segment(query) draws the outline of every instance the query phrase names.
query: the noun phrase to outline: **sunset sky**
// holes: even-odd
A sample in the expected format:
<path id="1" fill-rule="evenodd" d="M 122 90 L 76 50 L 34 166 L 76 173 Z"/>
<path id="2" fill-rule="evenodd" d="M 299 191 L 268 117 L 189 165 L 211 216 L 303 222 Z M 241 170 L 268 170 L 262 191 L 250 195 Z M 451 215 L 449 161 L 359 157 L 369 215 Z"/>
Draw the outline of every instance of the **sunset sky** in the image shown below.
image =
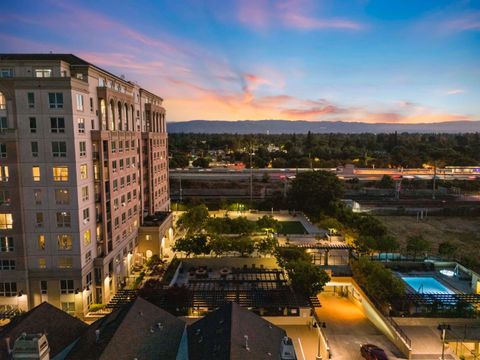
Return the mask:
<path id="1" fill-rule="evenodd" d="M 0 52 L 51 52 L 73 53 L 116 74 L 121 74 L 163 97 L 169 121 L 201 119 L 236 120 L 251 119 L 329 120 L 414 123 L 459 120 L 480 120 L 480 0 L 456 0 L 452 1 L 434 0 L 288 0 L 284 1 L 252 0 L 235 1 L 217 0 L 128 1 L 124 0 L 73 1 L 47 0 L 38 1 L 2 0 L 0 16 Z"/>

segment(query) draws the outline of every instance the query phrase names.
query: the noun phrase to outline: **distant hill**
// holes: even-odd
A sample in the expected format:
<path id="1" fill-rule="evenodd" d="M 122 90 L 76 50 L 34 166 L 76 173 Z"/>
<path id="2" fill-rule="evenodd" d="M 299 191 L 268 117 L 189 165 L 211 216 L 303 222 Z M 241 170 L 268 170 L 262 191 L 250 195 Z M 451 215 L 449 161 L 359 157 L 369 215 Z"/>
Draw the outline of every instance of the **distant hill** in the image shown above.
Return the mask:
<path id="1" fill-rule="evenodd" d="M 205 120 L 191 120 L 193 121 L 175 122 L 168 123 L 168 131 L 171 133 L 213 133 L 262 134 L 303 133 L 310 131 L 313 133 L 389 133 L 397 131 L 399 132 L 422 133 L 457 133 L 480 132 L 480 121 L 459 121 L 432 123 L 409 124 L 395 123 L 374 123 L 330 121 L 299 121 L 277 120 L 243 120 L 239 121 Z"/>

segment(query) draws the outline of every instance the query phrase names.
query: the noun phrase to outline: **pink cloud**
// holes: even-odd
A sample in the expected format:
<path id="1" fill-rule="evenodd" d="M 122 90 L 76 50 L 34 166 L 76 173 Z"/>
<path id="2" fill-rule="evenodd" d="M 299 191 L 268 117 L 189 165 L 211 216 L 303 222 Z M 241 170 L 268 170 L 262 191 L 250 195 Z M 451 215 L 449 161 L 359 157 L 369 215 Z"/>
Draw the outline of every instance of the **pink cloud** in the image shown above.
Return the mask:
<path id="1" fill-rule="evenodd" d="M 465 93 L 465 90 L 463 89 L 452 89 L 448 91 L 445 93 L 448 95 L 453 95 Z"/>
<path id="2" fill-rule="evenodd" d="M 303 30 L 312 30 L 335 29 L 356 30 L 360 30 L 364 29 L 364 25 L 354 21 L 341 19 L 323 19 L 315 18 L 299 14 L 293 13 L 287 13 L 282 16 L 284 24 L 290 27 Z"/>
<path id="3" fill-rule="evenodd" d="M 454 19 L 449 20 L 443 23 L 442 27 L 448 30 L 455 31 L 480 31 L 480 12 L 473 12 L 468 14 L 462 16 L 462 15 Z"/>

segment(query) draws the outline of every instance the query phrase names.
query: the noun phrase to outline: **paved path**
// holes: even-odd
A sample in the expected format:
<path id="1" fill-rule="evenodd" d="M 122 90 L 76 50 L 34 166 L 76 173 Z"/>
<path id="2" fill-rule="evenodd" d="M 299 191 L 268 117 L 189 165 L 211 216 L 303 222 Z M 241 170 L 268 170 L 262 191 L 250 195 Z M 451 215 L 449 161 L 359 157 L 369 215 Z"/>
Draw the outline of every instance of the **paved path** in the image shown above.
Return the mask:
<path id="1" fill-rule="evenodd" d="M 389 359 L 405 359 L 397 348 L 374 326 L 363 312 L 361 308 L 348 299 L 331 293 L 322 293 L 319 297 L 322 307 L 316 311 L 320 320 L 326 322 L 326 327 L 325 332 L 328 338 L 333 360 L 358 360 L 363 359 L 360 354 L 360 345 L 367 343 L 372 343 L 384 349 L 389 357 Z"/>

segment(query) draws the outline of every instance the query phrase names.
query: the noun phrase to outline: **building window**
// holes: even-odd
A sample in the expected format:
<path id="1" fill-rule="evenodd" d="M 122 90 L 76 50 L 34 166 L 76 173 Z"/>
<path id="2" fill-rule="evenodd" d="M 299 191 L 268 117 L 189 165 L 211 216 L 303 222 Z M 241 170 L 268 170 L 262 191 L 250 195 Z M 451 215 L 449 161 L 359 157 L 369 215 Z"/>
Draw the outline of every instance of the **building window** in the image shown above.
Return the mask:
<path id="1" fill-rule="evenodd" d="M 70 197 L 69 190 L 67 189 L 55 189 L 55 198 L 56 204 L 66 205 L 70 203 Z"/>
<path id="2" fill-rule="evenodd" d="M 46 269 L 46 259 L 44 258 L 39 258 L 38 260 L 38 264 L 40 269 Z"/>
<path id="3" fill-rule="evenodd" d="M 73 267 L 73 259 L 70 257 L 59 257 L 58 262 L 58 268 L 69 269 Z"/>
<path id="4" fill-rule="evenodd" d="M 111 143 L 111 152 L 114 153 L 116 152 L 116 143 L 117 142 L 113 141 Z"/>
<path id="5" fill-rule="evenodd" d="M 54 118 L 50 118 L 51 126 L 51 132 L 54 133 L 64 133 L 65 131 L 65 121 L 63 117 L 52 117 Z"/>
<path id="6" fill-rule="evenodd" d="M 82 188 L 82 200 L 84 201 L 88 201 L 89 197 L 89 187 L 87 186 L 83 187 Z"/>
<path id="7" fill-rule="evenodd" d="M 86 246 L 90 245 L 91 241 L 91 232 L 90 230 L 86 230 L 84 233 L 84 237 L 83 241 L 85 246 Z"/>
<path id="8" fill-rule="evenodd" d="M 63 108 L 64 101 L 63 100 L 63 93 L 50 93 L 48 94 L 49 98 L 49 107 L 52 108 Z"/>
<path id="9" fill-rule="evenodd" d="M 7 153 L 6 144 L 2 143 L 0 145 L 0 158 L 5 158 L 7 157 Z"/>
<path id="10" fill-rule="evenodd" d="M 34 108 L 35 106 L 35 96 L 33 92 L 29 92 L 27 93 L 27 97 L 28 107 L 30 108 Z"/>
<path id="11" fill-rule="evenodd" d="M 0 69 L 0 77 L 3 78 L 9 78 L 14 77 L 14 69 L 10 68 L 4 68 Z"/>
<path id="12" fill-rule="evenodd" d="M 83 164 L 81 165 L 80 166 L 80 179 L 84 180 L 88 179 L 88 175 L 87 164 Z"/>
<path id="13" fill-rule="evenodd" d="M 0 297 L 12 297 L 17 296 L 17 283 L 15 282 L 0 282 Z"/>
<path id="14" fill-rule="evenodd" d="M 4 131 L 8 129 L 8 124 L 7 117 L 0 117 L 0 131 Z"/>
<path id="15" fill-rule="evenodd" d="M 38 157 L 39 150 L 38 149 L 38 142 L 34 141 L 36 142 L 31 142 L 31 151 L 32 157 Z"/>
<path id="16" fill-rule="evenodd" d="M 36 221 L 35 226 L 39 228 L 43 227 L 44 223 L 44 217 L 42 212 L 37 212 L 35 217 Z"/>
<path id="17" fill-rule="evenodd" d="M 35 77 L 40 78 L 44 78 L 48 77 L 48 78 L 52 76 L 52 70 L 50 69 L 35 69 Z"/>
<path id="18" fill-rule="evenodd" d="M 52 156 L 55 157 L 66 157 L 67 153 L 66 152 L 66 142 L 62 141 L 59 142 L 55 141 L 53 142 L 52 143 Z"/>
<path id="19" fill-rule="evenodd" d="M 54 167 L 52 168 L 53 174 L 53 180 L 56 181 L 68 181 L 69 176 L 68 171 L 68 167 L 64 166 L 60 166 L 58 167 Z"/>
<path id="20" fill-rule="evenodd" d="M 75 290 L 74 289 L 74 281 L 72 280 L 60 280 L 60 284 L 61 294 L 73 294 Z"/>
<path id="21" fill-rule="evenodd" d="M 42 235 L 39 235 L 37 239 L 38 249 L 41 250 L 45 250 L 46 243 L 45 239 L 45 235 L 41 234 Z"/>
<path id="22" fill-rule="evenodd" d="M 38 166 L 33 166 L 32 169 L 32 173 L 33 181 L 35 182 L 39 182 L 41 180 L 40 167 Z"/>
<path id="23" fill-rule="evenodd" d="M 34 194 L 35 204 L 40 205 L 42 202 L 42 190 L 40 189 L 34 189 Z"/>
<path id="24" fill-rule="evenodd" d="M 79 144 L 80 156 L 82 157 L 86 156 L 86 143 L 85 141 L 81 141 Z"/>
<path id="25" fill-rule="evenodd" d="M 15 270 L 15 260 L 7 259 L 2 259 L 4 260 L 0 260 L 0 270 Z"/>
<path id="26" fill-rule="evenodd" d="M 61 302 L 61 309 L 65 312 L 73 316 L 74 314 L 75 316 L 75 302 Z"/>
<path id="27" fill-rule="evenodd" d="M 113 181 L 113 190 L 114 192 L 118 190 L 118 181 L 119 180 L 115 179 Z"/>
<path id="28" fill-rule="evenodd" d="M 57 223 L 57 227 L 62 228 L 69 227 L 67 228 L 71 227 L 71 216 L 70 212 L 62 211 L 63 212 L 58 212 L 56 213 Z"/>
<path id="29" fill-rule="evenodd" d="M 7 165 L 0 165 L 0 181 L 3 182 L 8 182 L 9 176 L 9 169 Z"/>
<path id="30" fill-rule="evenodd" d="M 77 94 L 76 95 L 77 111 L 83 111 L 84 109 L 84 100 L 83 95 Z"/>
<path id="31" fill-rule="evenodd" d="M 47 281 L 43 280 L 41 281 L 40 282 L 40 291 L 42 295 L 47 295 L 48 291 L 48 285 Z"/>
<path id="32" fill-rule="evenodd" d="M 78 118 L 77 122 L 78 124 L 78 132 L 81 133 L 85 133 L 85 119 L 83 118 Z"/>
<path id="33" fill-rule="evenodd" d="M 114 160 L 112 162 L 112 172 L 115 173 L 117 172 L 117 162 L 118 161 Z"/>
<path id="34" fill-rule="evenodd" d="M 36 133 L 37 131 L 37 127 L 36 118 L 34 117 L 30 117 L 29 120 L 30 128 L 30 132 L 32 133 Z"/>
<path id="35" fill-rule="evenodd" d="M 14 250 L 14 241 L 12 237 L 3 236 L 1 237 L 0 238 L 0 252 L 13 252 Z"/>
<path id="36" fill-rule="evenodd" d="M 72 250 L 73 244 L 72 238 L 71 235 L 67 234 L 59 234 L 57 237 L 58 249 L 61 250 Z"/>
<path id="37" fill-rule="evenodd" d="M 0 229 L 12 229 L 13 227 L 13 218 L 11 213 L 0 213 Z"/>
<path id="38" fill-rule="evenodd" d="M 83 208 L 83 222 L 86 223 L 90 220 L 89 212 L 89 208 L 85 208 L 84 210 Z"/>
<path id="39" fill-rule="evenodd" d="M 90 262 L 92 258 L 91 253 L 91 251 L 87 251 L 85 255 L 85 263 L 89 263 Z"/>

